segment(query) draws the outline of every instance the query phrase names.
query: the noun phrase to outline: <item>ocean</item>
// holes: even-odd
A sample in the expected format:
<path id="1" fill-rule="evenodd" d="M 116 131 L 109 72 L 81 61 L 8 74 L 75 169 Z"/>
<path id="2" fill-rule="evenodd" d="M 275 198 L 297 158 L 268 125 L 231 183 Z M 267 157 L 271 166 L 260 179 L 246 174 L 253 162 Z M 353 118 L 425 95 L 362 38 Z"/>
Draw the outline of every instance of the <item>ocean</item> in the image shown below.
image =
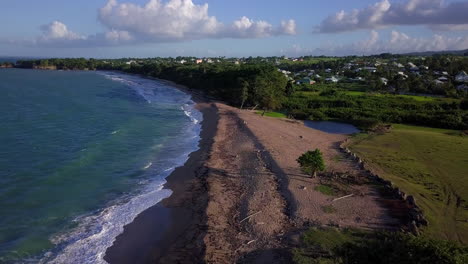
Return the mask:
<path id="1" fill-rule="evenodd" d="M 198 149 L 201 115 L 195 108 L 190 96 L 172 87 L 167 83 L 114 72 L 49 71 L 11 69 L 1 69 L 0 77 L 0 263 L 106 263 L 103 259 L 106 250 L 123 230 L 123 226 L 129 223 L 140 213 L 171 194 L 171 190 L 163 189 L 164 180 L 175 168 L 184 164 L 190 153 Z"/>

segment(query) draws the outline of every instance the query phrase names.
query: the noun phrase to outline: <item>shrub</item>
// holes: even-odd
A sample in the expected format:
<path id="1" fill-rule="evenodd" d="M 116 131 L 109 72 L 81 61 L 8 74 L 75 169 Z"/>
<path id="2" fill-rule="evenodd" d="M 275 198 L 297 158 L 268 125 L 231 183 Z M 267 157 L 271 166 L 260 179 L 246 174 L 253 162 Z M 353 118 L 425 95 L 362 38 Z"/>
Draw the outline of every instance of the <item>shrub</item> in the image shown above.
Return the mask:
<path id="1" fill-rule="evenodd" d="M 325 165 L 321 151 L 318 149 L 313 150 L 315 151 L 309 151 L 300 156 L 297 160 L 301 167 L 304 172 L 311 175 L 313 177 L 317 176 L 316 175 L 317 171 L 322 171 L 325 169 Z"/>

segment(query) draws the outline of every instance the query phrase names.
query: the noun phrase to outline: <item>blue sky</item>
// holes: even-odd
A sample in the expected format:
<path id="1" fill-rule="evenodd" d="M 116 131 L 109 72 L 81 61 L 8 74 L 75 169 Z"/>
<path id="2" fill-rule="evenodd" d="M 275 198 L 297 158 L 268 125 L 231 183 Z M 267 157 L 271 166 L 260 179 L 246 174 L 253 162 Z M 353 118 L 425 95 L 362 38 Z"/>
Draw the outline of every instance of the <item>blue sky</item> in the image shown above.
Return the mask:
<path id="1" fill-rule="evenodd" d="M 386 52 L 403 52 L 468 48 L 468 1 L 456 0 L 362 0 L 358 1 L 340 0 L 291 0 L 287 1 L 267 0 L 241 0 L 231 1 L 209 0 L 88 0 L 74 1 L 52 0 L 5 0 L 0 2 L 0 24 L 0 56 L 90 57 L 142 57 L 187 55 L 198 56 L 255 56 L 284 55 L 290 56 L 309 55 L 359 55 Z"/>

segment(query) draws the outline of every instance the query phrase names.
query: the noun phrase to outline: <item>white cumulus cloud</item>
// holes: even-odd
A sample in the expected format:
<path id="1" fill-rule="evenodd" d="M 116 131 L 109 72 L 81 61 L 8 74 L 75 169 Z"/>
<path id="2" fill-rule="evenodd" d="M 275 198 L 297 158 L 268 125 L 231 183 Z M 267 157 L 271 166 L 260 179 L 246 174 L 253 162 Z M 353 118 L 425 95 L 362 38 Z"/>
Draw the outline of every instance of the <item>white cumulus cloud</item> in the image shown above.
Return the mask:
<path id="1" fill-rule="evenodd" d="M 72 31 L 62 22 L 56 21 L 40 27 L 42 34 L 34 39 L 24 40 L 18 40 L 0 39 L 0 43 L 54 47 L 88 47 L 145 43 L 175 42 L 201 39 L 238 38 L 260 38 L 283 35 L 296 35 L 296 24 L 294 20 L 282 21 L 280 25 L 274 26 L 268 22 L 261 20 L 254 20 L 244 16 L 226 25 L 208 13 L 208 4 L 196 4 L 191 0 L 148 0 L 147 4 L 141 5 L 130 3 L 121 3 L 116 0 L 108 0 L 106 4 L 98 10 L 98 20 L 107 28 L 105 32 L 87 35 L 82 35 Z"/>
<path id="2" fill-rule="evenodd" d="M 355 9 L 349 12 L 341 11 L 324 19 L 316 29 L 317 32 L 324 33 L 333 33 L 350 31 L 364 29 L 376 29 L 388 26 L 397 25 L 424 25 L 434 30 L 465 30 L 468 26 L 468 2 L 452 2 L 447 4 L 442 0 L 407 0 L 402 2 L 392 3 L 388 0 L 383 0 L 374 4 L 362 9 Z"/>
<path id="3" fill-rule="evenodd" d="M 146 4 L 142 6 L 130 3 L 118 3 L 117 0 L 108 0 L 107 4 L 99 10 L 99 19 L 101 23 L 110 29 L 124 31 L 141 39 L 148 41 L 158 42 L 167 41 L 176 41 L 207 38 L 256 38 L 273 36 L 278 35 L 294 35 L 296 31 L 296 26 L 293 20 L 284 22 L 277 28 L 263 20 L 255 21 L 244 16 L 228 25 L 219 22 L 215 16 L 210 16 L 208 12 L 208 4 L 198 5 L 193 3 L 192 0 L 170 0 L 166 1 L 158 0 L 149 0 Z"/>
<path id="4" fill-rule="evenodd" d="M 379 33 L 375 31 L 371 31 L 369 38 L 364 40 L 352 43 L 339 45 L 330 44 L 321 48 L 309 51 L 312 53 L 319 55 L 366 55 L 378 54 L 386 52 L 395 53 L 405 53 L 430 51 L 459 50 L 468 49 L 468 36 L 460 37 L 449 37 L 439 34 L 435 34 L 429 37 L 425 38 L 412 37 L 405 33 L 393 30 L 390 34 L 389 39 L 381 39 Z"/>
<path id="5" fill-rule="evenodd" d="M 54 21 L 51 23 L 46 25 L 42 25 L 40 28 L 42 32 L 41 37 L 40 35 L 37 39 L 38 42 L 43 42 L 58 41 L 56 40 L 62 41 L 66 41 L 81 40 L 86 39 L 86 37 L 73 32 L 68 29 L 66 25 L 59 21 Z"/>

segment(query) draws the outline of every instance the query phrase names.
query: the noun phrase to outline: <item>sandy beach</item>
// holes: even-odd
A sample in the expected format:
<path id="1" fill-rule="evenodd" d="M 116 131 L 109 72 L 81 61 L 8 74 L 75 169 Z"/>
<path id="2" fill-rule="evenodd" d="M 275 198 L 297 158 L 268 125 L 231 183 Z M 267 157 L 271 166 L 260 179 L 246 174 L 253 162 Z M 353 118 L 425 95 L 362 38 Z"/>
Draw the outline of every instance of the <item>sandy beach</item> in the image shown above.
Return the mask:
<path id="1" fill-rule="evenodd" d="M 290 262 L 289 247 L 297 242 L 297 232 L 311 226 L 330 226 L 372 229 L 398 229 L 402 221 L 385 205 L 397 202 L 382 198 L 370 185 L 358 185 L 349 187 L 354 196 L 334 202 L 330 197 L 314 190 L 320 181 L 302 174 L 295 159 L 307 150 L 318 148 L 324 153 L 328 171 L 349 173 L 357 175 L 364 173 L 357 164 L 345 158 L 338 148 L 340 142 L 346 139 L 347 135 L 329 134 L 306 127 L 302 122 L 261 116 L 251 111 L 234 108 L 221 103 L 207 101 L 196 95 L 197 107 L 204 116 L 199 150 L 191 154 L 185 165 L 176 169 L 167 180 L 166 188 L 173 190 L 173 195 L 141 214 L 124 231 L 107 251 L 105 259 L 110 263 L 284 263 Z M 333 213 L 325 213 L 323 207 L 332 206 L 337 210 Z"/>

